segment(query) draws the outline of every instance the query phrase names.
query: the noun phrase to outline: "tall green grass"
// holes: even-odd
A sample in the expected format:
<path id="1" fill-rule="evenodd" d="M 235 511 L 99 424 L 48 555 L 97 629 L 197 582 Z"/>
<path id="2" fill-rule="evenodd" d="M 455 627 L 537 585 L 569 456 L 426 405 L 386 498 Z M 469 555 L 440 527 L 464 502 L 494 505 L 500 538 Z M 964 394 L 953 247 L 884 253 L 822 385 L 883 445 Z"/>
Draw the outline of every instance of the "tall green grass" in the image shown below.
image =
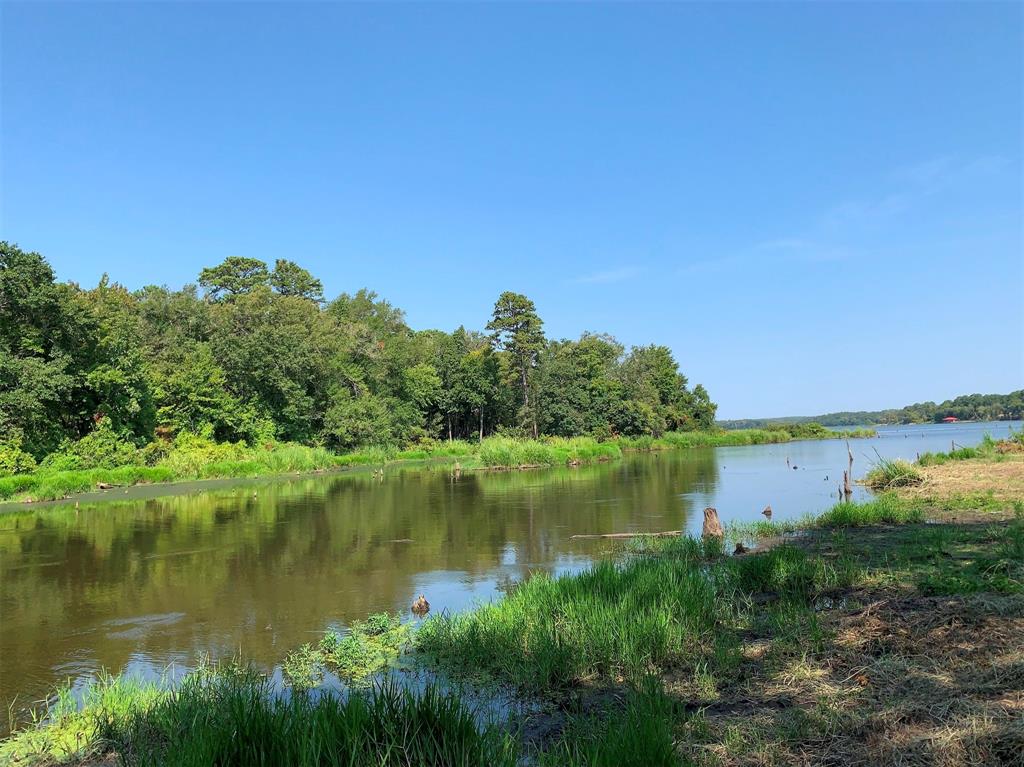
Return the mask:
<path id="1" fill-rule="evenodd" d="M 497 436 L 484 439 L 476 456 L 480 465 L 493 468 L 515 468 L 527 466 L 550 466 L 611 460 L 621 457 L 621 450 L 618 444 L 611 442 L 600 442 L 590 437 L 552 438 L 541 440 L 522 440 Z"/>
<path id="2" fill-rule="evenodd" d="M 986 433 L 979 444 L 973 447 L 963 447 L 955 448 L 947 452 L 928 452 L 919 456 L 917 462 L 918 466 L 928 466 L 941 465 L 953 461 L 976 459 L 983 458 L 989 460 L 1003 460 L 1004 456 L 999 450 L 1001 443 Z M 1011 432 L 1010 436 L 1003 444 L 1021 441 L 1021 435 Z"/>
<path id="3" fill-rule="evenodd" d="M 706 447 L 724 447 L 782 443 L 804 439 L 823 439 L 860 438 L 876 436 L 874 430 L 864 429 L 839 433 L 814 424 L 791 428 L 751 429 L 696 432 L 669 432 L 657 438 L 649 436 L 630 438 L 617 438 L 616 441 L 623 449 L 634 450 L 684 449 Z"/>
<path id="4" fill-rule="evenodd" d="M 924 477 L 917 467 L 903 459 L 890 459 L 879 456 L 873 468 L 869 470 L 864 479 L 865 484 L 873 489 L 882 491 L 921 484 Z"/>
<path id="5" fill-rule="evenodd" d="M 153 465 L 137 465 L 79 470 L 54 470 L 43 467 L 33 473 L 0 478 L 0 499 L 16 499 L 38 501 L 58 499 L 74 494 L 96 490 L 99 483 L 121 486 L 201 479 L 236 477 L 240 478 L 329 469 L 339 464 L 336 456 L 326 449 L 286 443 L 250 447 L 243 444 L 219 444 L 211 442 L 207 445 L 191 446 L 187 449 L 170 449 Z"/>
<path id="6" fill-rule="evenodd" d="M 517 755 L 515 740 L 492 724 L 478 725 L 476 714 L 457 694 L 429 686 L 417 694 L 386 682 L 372 690 L 340 698 L 332 694 L 276 696 L 268 678 L 249 667 L 233 664 L 213 667 L 204 666 L 185 677 L 175 689 L 122 677 L 102 677 L 85 689 L 80 707 L 65 687 L 45 719 L 0 743 L 0 764 L 43 765 L 86 762 L 103 754 L 116 753 L 120 764 L 142 767 L 181 767 L 290 765 L 295 767 L 333 765 L 386 767 L 392 765 L 516 765 Z"/>
<path id="7" fill-rule="evenodd" d="M 30 725 L 14 731 L 9 738 L 0 742 L 0 764 L 52 765 L 82 760 L 104 749 L 96 738 L 101 718 L 120 721 L 136 710 L 147 708 L 167 692 L 163 683 L 143 682 L 133 678 L 102 673 L 75 694 L 68 685 L 58 688 L 44 714 L 38 714 Z"/>
<path id="8" fill-rule="evenodd" d="M 782 521 L 733 522 L 726 526 L 727 535 L 732 539 L 751 538 L 769 538 L 797 531 L 824 528 L 858 527 L 885 524 L 894 525 L 922 523 L 926 518 L 926 504 L 923 500 L 902 498 L 896 492 L 887 492 L 864 502 L 840 501 L 819 515 L 809 514 L 799 518 Z M 957 499 L 957 504 L 972 508 L 993 505 L 984 503 L 984 498 Z M 939 505 L 948 507 L 948 503 Z"/>
<path id="9" fill-rule="evenodd" d="M 134 710 L 128 716 L 103 718 L 98 738 L 109 749 L 117 752 L 126 765 L 142 767 L 199 767 L 203 765 L 318 767 L 383 767 L 415 765 L 515 765 L 517 755 L 513 739 L 493 726 L 478 727 L 473 713 L 457 695 L 429 687 L 419 694 L 386 683 L 368 694 L 353 694 L 344 699 L 328 694 L 317 697 L 309 695 L 273 696 L 266 677 L 246 670 L 210 675 L 194 675 L 149 708 Z"/>
<path id="10" fill-rule="evenodd" d="M 493 436 L 478 442 L 455 440 L 450 442 L 432 441 L 405 449 L 378 445 L 340 456 L 322 448 L 286 443 L 250 446 L 240 443 L 218 443 L 194 435 L 168 446 L 154 443 L 136 454 L 140 465 L 70 471 L 42 467 L 32 473 L 0 477 L 0 499 L 44 501 L 95 490 L 98 483 L 125 485 L 233 477 L 246 478 L 350 466 L 381 465 L 405 460 L 457 459 L 464 463 L 463 468 L 513 469 L 527 467 L 574 465 L 619 459 L 623 452 L 767 444 L 789 441 L 795 437 L 782 428 L 710 432 L 670 432 L 658 437 L 620 437 L 602 441 L 589 437 L 527 439 Z M 839 437 L 838 433 L 816 429 L 815 438 Z"/>
<path id="11" fill-rule="evenodd" d="M 583 573 L 555 578 L 544 575 L 534 576 L 498 602 L 484 605 L 465 613 L 432 617 L 422 625 L 414 638 L 418 649 L 450 670 L 472 674 L 482 671 L 499 680 L 532 689 L 558 688 L 588 677 L 640 677 L 672 658 L 681 656 L 710 638 L 715 616 L 714 584 L 696 567 L 688 567 L 684 563 L 699 560 L 703 551 L 701 543 L 687 540 L 672 558 L 639 558 L 622 565 L 604 560 Z"/>
<path id="12" fill-rule="evenodd" d="M 452 673 L 484 676 L 528 690 L 566 689 L 590 679 L 631 680 L 638 684 L 647 676 L 670 667 L 695 669 L 708 659 L 730 654 L 736 639 L 724 629 L 737 594 L 769 590 L 804 600 L 813 589 L 834 584 L 841 576 L 835 569 L 810 560 L 802 550 L 784 546 L 750 558 L 717 558 L 717 545 L 685 537 L 659 540 L 643 555 L 621 562 L 601 561 L 582 573 L 558 577 L 534 576 L 502 599 L 460 614 L 435 616 L 425 622 L 414 637 L 418 651 Z"/>

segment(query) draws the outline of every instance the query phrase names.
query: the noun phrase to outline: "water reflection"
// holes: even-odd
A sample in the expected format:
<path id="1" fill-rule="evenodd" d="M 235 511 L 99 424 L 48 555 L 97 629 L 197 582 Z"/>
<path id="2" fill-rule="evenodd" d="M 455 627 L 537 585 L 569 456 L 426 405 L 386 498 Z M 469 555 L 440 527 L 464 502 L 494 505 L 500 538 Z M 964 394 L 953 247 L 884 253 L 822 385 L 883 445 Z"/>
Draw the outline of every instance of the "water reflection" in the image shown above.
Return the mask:
<path id="1" fill-rule="evenodd" d="M 716 483 L 717 467 L 710 451 L 682 460 L 645 460 L 533 473 L 466 473 L 457 481 L 441 471 L 390 470 L 382 483 L 367 473 L 285 480 L 237 490 L 221 490 L 164 498 L 44 509 L 0 516 L 3 622 L 0 631 L 0 681 L 5 702 L 17 695 L 39 698 L 58 680 L 103 666 L 117 671 L 127 664 L 159 667 L 206 652 L 215 658 L 240 651 L 255 662 L 273 665 L 287 650 L 316 637 L 329 624 L 343 624 L 383 609 L 406 611 L 413 594 L 427 593 L 434 610 L 458 610 L 533 572 L 560 572 L 585 565 L 596 548 L 568 541 L 573 531 L 646 529 L 653 516 L 671 517 L 680 526 L 693 505 L 679 495 L 679 488 Z"/>
<path id="2" fill-rule="evenodd" d="M 380 610 L 407 610 L 414 595 L 425 593 L 434 611 L 463 609 L 474 600 L 491 598 L 533 572 L 559 573 L 584 566 L 606 547 L 601 541 L 570 541 L 572 534 L 699 528 L 703 507 L 716 505 L 724 520 L 760 518 L 760 510 L 770 502 L 778 520 L 820 510 L 835 501 L 836 473 L 846 466 L 846 445 L 834 441 L 637 455 L 615 463 L 533 472 L 465 473 L 455 482 L 447 469 L 388 469 L 382 482 L 366 471 L 209 488 L 183 495 L 32 509 L 0 515 L 0 701 L 31 702 L 66 678 L 79 678 L 100 667 L 153 676 L 170 664 L 189 665 L 201 652 L 216 658 L 238 653 L 269 668 L 296 645 L 316 639 L 329 625 L 337 627 Z M 878 439 L 854 443 L 857 476 L 867 469 L 874 452 L 913 458 L 915 453 L 977 442 L 985 431 L 1006 434 L 1007 425 L 889 430 Z"/>

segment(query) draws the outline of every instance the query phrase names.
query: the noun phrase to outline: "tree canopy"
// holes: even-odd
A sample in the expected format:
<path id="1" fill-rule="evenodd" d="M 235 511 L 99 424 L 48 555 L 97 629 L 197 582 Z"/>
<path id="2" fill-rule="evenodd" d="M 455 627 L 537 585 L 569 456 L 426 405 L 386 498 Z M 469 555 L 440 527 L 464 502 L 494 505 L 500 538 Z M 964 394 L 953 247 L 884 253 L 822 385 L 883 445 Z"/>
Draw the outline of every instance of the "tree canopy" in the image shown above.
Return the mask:
<path id="1" fill-rule="evenodd" d="M 401 311 L 366 288 L 324 302 L 322 282 L 292 260 L 276 259 L 273 269 L 257 259 L 234 256 L 200 272 L 197 286 L 126 288 L 105 277 L 92 289 L 59 282 L 43 256 L 0 242 L 0 454 L 0 469 L 39 460 L 88 437 L 111 453 L 119 443 L 138 447 L 177 434 L 194 433 L 225 441 L 289 440 L 344 450 L 367 445 L 404 445 L 430 439 L 479 438 L 492 433 L 608 436 L 655 434 L 671 429 L 703 429 L 713 425 L 715 406 L 702 386 L 690 388 L 671 351 L 662 345 L 626 349 L 611 336 L 587 333 L 577 340 L 547 340 L 537 308 L 526 295 L 502 292 L 484 331 L 411 330 Z"/>

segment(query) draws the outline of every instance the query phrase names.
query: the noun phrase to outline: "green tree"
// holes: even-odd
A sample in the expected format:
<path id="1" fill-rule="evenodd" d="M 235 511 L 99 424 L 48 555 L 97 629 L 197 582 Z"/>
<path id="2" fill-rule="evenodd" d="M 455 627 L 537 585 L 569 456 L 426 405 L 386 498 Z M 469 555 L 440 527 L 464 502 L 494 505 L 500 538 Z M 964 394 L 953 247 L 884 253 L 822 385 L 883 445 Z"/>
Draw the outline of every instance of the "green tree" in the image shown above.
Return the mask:
<path id="1" fill-rule="evenodd" d="M 509 353 L 513 359 L 518 372 L 523 400 L 523 413 L 532 426 L 534 437 L 538 435 L 536 414 L 531 410 L 529 397 L 530 381 L 530 374 L 536 364 L 538 355 L 544 344 L 543 323 L 537 313 L 533 302 L 525 296 L 512 292 L 504 292 L 499 297 L 494 307 L 492 318 L 486 327 L 493 333 L 493 339 L 496 347 Z"/>
<path id="2" fill-rule="evenodd" d="M 321 281 L 313 276 L 310 272 L 291 261 L 277 258 L 274 270 L 270 274 L 269 281 L 272 288 L 281 295 L 302 297 L 320 304 L 323 300 L 323 289 Z"/>
<path id="3" fill-rule="evenodd" d="M 21 448 L 39 458 L 55 448 L 67 436 L 79 437 L 91 424 L 91 413 L 83 419 L 84 401 L 83 374 L 90 367 L 97 340 L 97 327 L 75 305 L 76 292 L 72 287 L 55 283 L 53 270 L 40 254 L 24 251 L 9 242 L 0 242 L 0 434 L 15 436 Z"/>
<path id="4" fill-rule="evenodd" d="M 248 293 L 261 286 L 267 285 L 269 277 L 266 263 L 257 259 L 237 256 L 230 256 L 217 266 L 202 269 L 199 276 L 199 283 L 207 293 L 208 298 L 216 299 L 226 295 L 232 296 Z"/>
<path id="5" fill-rule="evenodd" d="M 500 370 L 497 359 L 489 347 L 481 347 L 470 351 L 461 358 L 455 382 L 454 392 L 458 410 L 475 414 L 478 440 L 483 441 L 486 417 L 489 412 L 493 420 L 497 418 L 498 410 L 498 397 L 500 386 Z"/>
<path id="6" fill-rule="evenodd" d="M 211 433 L 215 439 L 233 441 L 240 439 L 254 441 L 273 429 L 270 419 L 260 417 L 251 406 L 245 404 L 229 390 L 226 373 L 216 361 L 208 343 L 199 343 L 186 353 L 175 368 L 162 380 L 155 393 L 158 406 L 157 416 L 160 425 L 176 432 Z"/>
<path id="7" fill-rule="evenodd" d="M 273 417 L 278 439 L 309 441 L 321 430 L 329 393 L 337 377 L 336 367 L 340 338 L 332 318 L 321 311 L 315 303 L 293 296 L 279 296 L 264 288 L 215 304 L 210 344 L 214 357 L 223 368 L 231 391 L 257 411 Z"/>
<path id="8" fill-rule="evenodd" d="M 90 316 L 97 329 L 97 340 L 93 349 L 89 367 L 84 377 L 87 392 L 84 396 L 87 407 L 86 415 L 107 417 L 114 432 L 128 434 L 140 443 L 150 440 L 155 423 L 155 406 L 152 395 L 152 375 L 141 342 L 142 330 L 137 298 L 122 286 L 110 281 L 104 274 L 97 287 L 77 295 L 77 311 Z"/>
<path id="9" fill-rule="evenodd" d="M 612 423 L 612 413 L 623 398 L 623 385 L 613 377 L 624 348 L 612 337 L 585 333 L 579 341 L 550 342 L 541 355 L 538 368 L 536 401 L 542 433 L 566 436 L 581 434 L 605 435 L 617 430 Z"/>
<path id="10" fill-rule="evenodd" d="M 386 402 L 372 394 L 353 397 L 346 391 L 342 390 L 336 394 L 326 414 L 324 431 L 329 445 L 341 449 L 351 449 L 368 445 L 389 445 L 395 442 L 394 424 Z"/>

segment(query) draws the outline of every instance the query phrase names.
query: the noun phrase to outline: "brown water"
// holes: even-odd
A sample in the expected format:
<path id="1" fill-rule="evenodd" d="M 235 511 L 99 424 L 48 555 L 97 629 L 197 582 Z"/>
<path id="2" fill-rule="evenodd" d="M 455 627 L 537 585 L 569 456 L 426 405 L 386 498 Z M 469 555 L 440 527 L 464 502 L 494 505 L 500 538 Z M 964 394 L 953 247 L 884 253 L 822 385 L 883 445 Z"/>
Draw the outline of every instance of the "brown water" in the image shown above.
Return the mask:
<path id="1" fill-rule="evenodd" d="M 846 463 L 846 444 L 828 441 L 631 455 L 613 464 L 512 473 L 465 473 L 456 481 L 447 467 L 389 468 L 380 480 L 368 471 L 231 484 L 185 486 L 177 496 L 136 498 L 129 492 L 125 500 L 19 509 L 0 516 L 0 701 L 21 710 L 67 679 L 79 684 L 99 668 L 156 677 L 170 664 L 188 667 L 201 652 L 219 658 L 237 653 L 270 669 L 290 650 L 324 632 L 383 609 L 407 612 L 413 597 L 423 592 L 435 610 L 458 610 L 496 595 L 508 584 L 536 572 L 556 573 L 581 568 L 608 548 L 602 541 L 572 541 L 571 534 L 699 528 L 702 508 L 714 504 L 724 519 L 755 519 L 769 502 L 780 519 L 822 510 L 835 501 L 836 481 Z M 978 442 L 984 432 L 1006 433 L 1006 425 L 971 425 L 883 431 L 882 438 L 853 442 L 859 475 L 875 452 L 912 458 L 916 452 Z"/>

